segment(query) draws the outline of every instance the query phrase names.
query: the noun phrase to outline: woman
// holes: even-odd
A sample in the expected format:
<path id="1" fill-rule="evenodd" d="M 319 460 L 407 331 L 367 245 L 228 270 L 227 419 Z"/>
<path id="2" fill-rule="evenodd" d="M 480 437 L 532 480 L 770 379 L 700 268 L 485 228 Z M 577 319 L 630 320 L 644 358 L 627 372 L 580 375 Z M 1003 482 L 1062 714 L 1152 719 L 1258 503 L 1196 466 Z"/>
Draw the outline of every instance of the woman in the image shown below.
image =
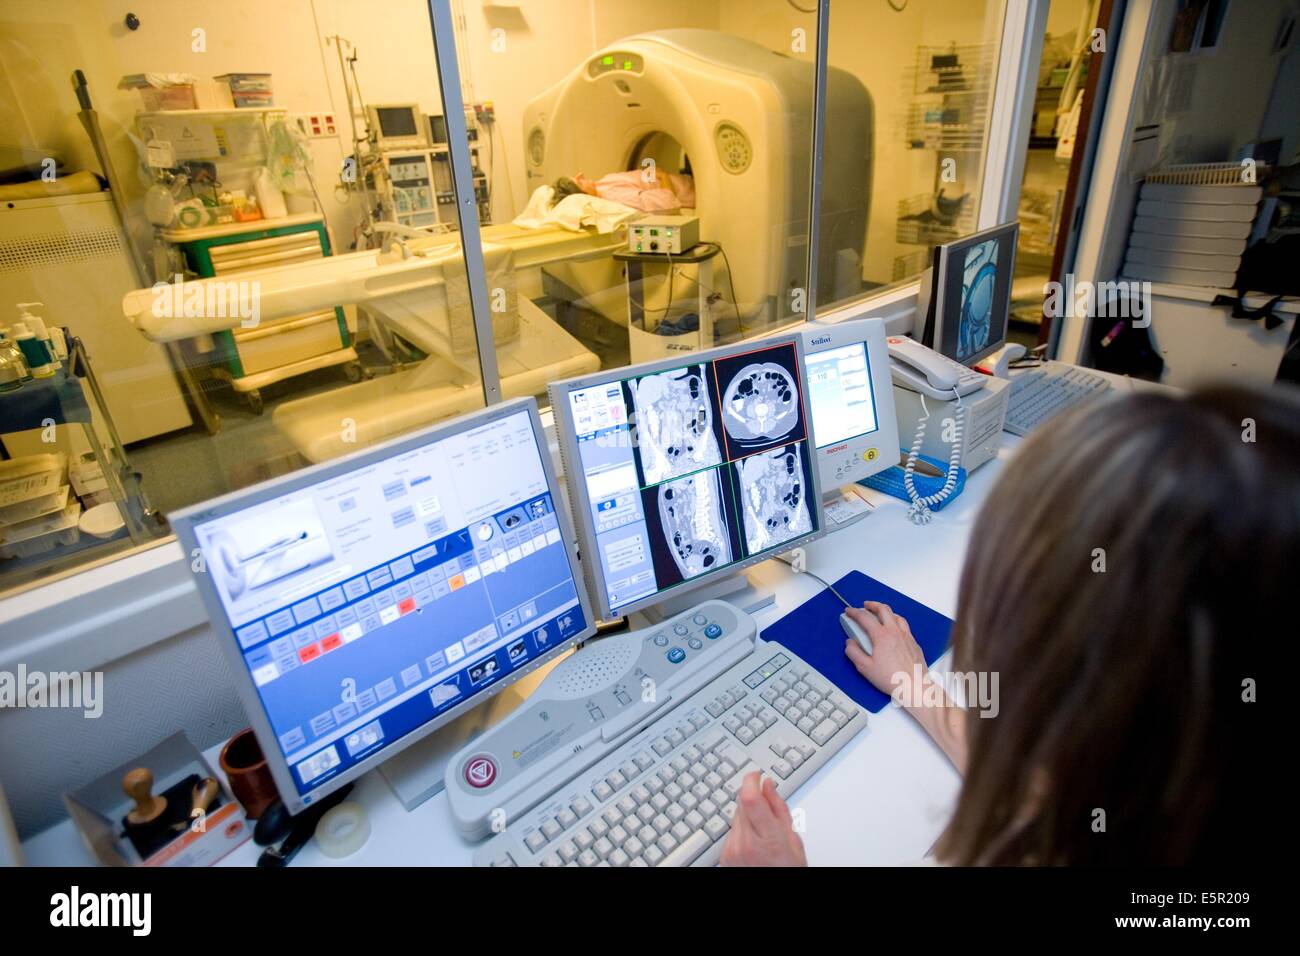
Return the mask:
<path id="1" fill-rule="evenodd" d="M 1266 726 L 1253 697 L 1266 639 L 1295 632 L 1294 575 L 1300 564 L 1300 397 L 1279 386 L 1269 391 L 1220 386 L 1181 397 L 1143 392 L 1073 410 L 1025 442 L 983 506 L 970 539 L 953 634 L 953 671 L 999 673 L 1000 711 L 988 720 L 951 705 L 907 708 L 964 775 L 955 813 L 933 851 L 940 862 L 959 865 L 1176 864 L 1250 858 L 1265 796 L 1256 749 Z M 803 847 L 771 782 L 746 779 L 721 862 L 732 865 L 804 865 Z M 864 678 L 901 701 L 924 700 L 907 686 L 915 665 L 926 669 L 907 621 L 881 604 L 850 612 L 874 641 L 872 657 L 848 640 L 844 649 Z"/>
<path id="2" fill-rule="evenodd" d="M 684 208 L 693 208 L 696 200 L 692 176 L 665 173 L 656 166 L 652 175 L 649 169 L 610 173 L 597 180 L 592 180 L 580 173 L 575 178 L 561 177 L 556 181 L 551 201 L 552 207 L 567 196 L 582 193 L 617 202 L 646 213 L 675 213 Z"/>

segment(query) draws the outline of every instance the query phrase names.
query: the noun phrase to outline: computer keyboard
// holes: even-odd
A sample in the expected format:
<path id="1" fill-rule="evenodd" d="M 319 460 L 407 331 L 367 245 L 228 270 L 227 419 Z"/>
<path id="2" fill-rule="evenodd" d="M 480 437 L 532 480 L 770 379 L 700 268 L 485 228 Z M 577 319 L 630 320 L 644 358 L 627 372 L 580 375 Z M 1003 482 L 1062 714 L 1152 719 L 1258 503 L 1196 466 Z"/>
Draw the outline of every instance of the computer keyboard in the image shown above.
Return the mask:
<path id="1" fill-rule="evenodd" d="M 760 770 L 773 779 L 778 792 L 787 799 L 866 724 L 866 713 L 801 659 L 777 645 L 754 639 L 752 630 L 731 639 L 751 652 L 731 658 L 693 693 L 677 695 L 637 733 L 533 802 L 528 810 L 501 822 L 505 825 L 475 852 L 476 866 L 679 866 L 716 864 L 730 826 L 740 785 L 747 774 Z M 673 634 L 678 619 L 620 638 L 663 651 L 654 640 Z M 714 601 L 700 618 L 726 618 Z M 546 681 L 533 696 L 544 695 Z M 470 766 L 460 759 L 452 767 Z"/>
<path id="2" fill-rule="evenodd" d="M 1011 388 L 1004 430 L 1014 435 L 1023 436 L 1053 417 L 1069 408 L 1095 398 L 1109 390 L 1109 384 L 1105 378 L 1078 367 L 1061 363 L 1049 362 L 1039 369 L 1020 372 L 1011 379 Z"/>

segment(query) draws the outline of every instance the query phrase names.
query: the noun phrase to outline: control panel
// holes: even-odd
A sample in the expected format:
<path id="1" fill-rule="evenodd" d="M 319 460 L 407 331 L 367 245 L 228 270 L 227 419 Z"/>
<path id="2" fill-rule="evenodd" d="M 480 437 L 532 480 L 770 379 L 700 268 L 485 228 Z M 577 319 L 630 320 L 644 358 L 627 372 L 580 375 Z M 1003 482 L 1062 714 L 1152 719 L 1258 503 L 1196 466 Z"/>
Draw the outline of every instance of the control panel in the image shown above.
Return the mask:
<path id="1" fill-rule="evenodd" d="M 647 724 L 663 715 L 752 652 L 758 628 L 750 615 L 723 601 L 709 601 L 652 627 L 591 641 L 555 667 L 522 707 L 464 748 L 448 763 L 446 787 L 455 824 L 465 836 L 474 840 L 500 829 L 629 739 Z"/>

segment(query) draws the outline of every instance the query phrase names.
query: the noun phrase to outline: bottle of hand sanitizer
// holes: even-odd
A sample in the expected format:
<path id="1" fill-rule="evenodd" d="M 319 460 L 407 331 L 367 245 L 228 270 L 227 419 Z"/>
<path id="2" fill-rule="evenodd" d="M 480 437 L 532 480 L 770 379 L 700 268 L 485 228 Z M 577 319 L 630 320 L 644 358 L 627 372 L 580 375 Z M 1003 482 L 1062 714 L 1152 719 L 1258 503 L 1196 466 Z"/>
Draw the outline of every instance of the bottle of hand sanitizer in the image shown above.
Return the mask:
<path id="1" fill-rule="evenodd" d="M 27 311 L 28 306 L 40 305 L 37 303 L 21 303 L 17 305 L 21 311 L 19 319 L 11 328 L 11 338 L 17 344 L 23 355 L 29 370 L 34 378 L 48 378 L 54 375 L 58 367 L 48 340 L 48 334 L 41 319 Z M 38 326 L 41 335 L 35 331 Z"/>

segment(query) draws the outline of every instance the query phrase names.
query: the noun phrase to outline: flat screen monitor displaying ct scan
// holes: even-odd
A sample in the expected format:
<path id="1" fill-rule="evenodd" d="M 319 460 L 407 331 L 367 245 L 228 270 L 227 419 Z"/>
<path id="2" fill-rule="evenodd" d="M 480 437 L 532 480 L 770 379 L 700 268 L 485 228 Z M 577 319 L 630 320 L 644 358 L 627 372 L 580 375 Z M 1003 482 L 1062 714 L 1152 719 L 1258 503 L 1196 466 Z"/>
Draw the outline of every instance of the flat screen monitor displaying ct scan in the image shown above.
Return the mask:
<path id="1" fill-rule="evenodd" d="M 1006 342 L 1019 223 L 1012 222 L 936 247 L 931 304 L 932 310 L 922 342 L 952 360 L 970 366 L 1000 348 Z"/>
<path id="2" fill-rule="evenodd" d="M 843 486 L 871 476 L 897 463 L 899 451 L 897 430 L 884 323 L 882 319 L 860 319 L 828 325 L 810 323 L 803 331 L 807 388 L 822 493 L 830 494 Z"/>
<path id="3" fill-rule="evenodd" d="M 594 628 L 572 549 L 572 529 L 561 507 L 535 404 L 531 399 L 500 405 L 357 454 L 200 505 L 172 519 L 186 550 L 203 558 L 194 577 L 235 670 L 246 709 L 284 801 L 294 813 L 502 689 Z"/>
<path id="4" fill-rule="evenodd" d="M 719 575 L 731 573 L 822 533 L 820 497 L 805 393 L 802 344 L 799 335 L 789 335 L 573 379 L 549 386 L 586 571 L 592 580 L 594 605 L 603 617 L 625 614 L 660 600 L 666 592 L 681 593 Z"/>

